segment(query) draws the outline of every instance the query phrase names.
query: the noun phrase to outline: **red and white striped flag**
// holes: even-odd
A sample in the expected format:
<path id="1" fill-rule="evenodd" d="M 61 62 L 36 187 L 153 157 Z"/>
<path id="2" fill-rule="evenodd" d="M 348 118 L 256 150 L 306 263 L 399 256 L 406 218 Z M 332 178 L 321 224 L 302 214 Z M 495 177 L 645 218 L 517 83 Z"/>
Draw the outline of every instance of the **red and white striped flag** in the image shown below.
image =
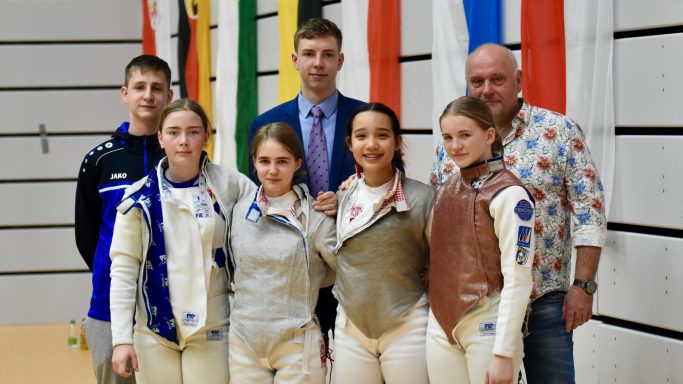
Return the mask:
<path id="1" fill-rule="evenodd" d="M 400 2 L 396 0 L 359 0 L 342 2 L 342 30 L 344 37 L 342 50 L 345 55 L 344 66 L 339 76 L 338 87 L 343 95 L 372 102 L 382 102 L 391 108 L 400 116 L 401 81 L 399 60 L 400 54 Z"/>

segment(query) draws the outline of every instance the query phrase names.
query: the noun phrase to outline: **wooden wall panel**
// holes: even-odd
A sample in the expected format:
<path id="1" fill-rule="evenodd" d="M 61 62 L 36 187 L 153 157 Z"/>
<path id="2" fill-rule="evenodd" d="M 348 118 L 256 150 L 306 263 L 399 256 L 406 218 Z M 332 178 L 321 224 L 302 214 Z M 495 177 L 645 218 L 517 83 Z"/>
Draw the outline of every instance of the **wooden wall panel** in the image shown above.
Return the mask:
<path id="1" fill-rule="evenodd" d="M 40 124 L 45 124 L 47 133 L 64 133 L 97 132 L 110 133 L 114 131 L 122 121 L 128 119 L 128 109 L 121 99 L 119 88 L 108 90 L 33 91 L 0 92 L 0 105 L 7 111 L 12 113 L 0 113 L 0 134 L 38 134 Z M 119 82 L 123 84 L 124 78 L 122 67 L 119 72 Z"/>
<path id="2" fill-rule="evenodd" d="M 0 242 L 6 250 L 0 258 L 0 272 L 52 271 L 87 270 L 87 266 L 76 249 L 74 230 L 71 226 L 67 228 L 12 229 L 0 230 Z"/>
<path id="3" fill-rule="evenodd" d="M 521 41 L 521 0 L 504 0 L 506 1 L 501 1 L 503 18 L 503 25 L 502 40 L 503 44 L 519 44 Z"/>
<path id="4" fill-rule="evenodd" d="M 683 317 L 680 305 L 683 301 L 683 239 L 613 231 L 609 231 L 607 243 L 601 258 L 599 270 L 598 311 L 601 315 L 683 332 Z"/>
<path id="5" fill-rule="evenodd" d="M 74 220 L 75 182 L 47 182 L 45 183 L 6 183 L 0 184 L 0 213 L 0 226 L 60 225 L 73 224 Z"/>
<path id="6" fill-rule="evenodd" d="M 277 12 L 277 0 L 257 0 L 257 15 L 261 15 L 269 13 Z"/>
<path id="7" fill-rule="evenodd" d="M 615 40 L 614 46 L 614 101 L 616 126 L 624 127 L 633 126 L 637 127 L 658 126 L 683 126 L 683 110 L 680 106 L 680 100 L 683 100 L 683 73 L 680 69 L 683 64 L 681 53 L 683 49 L 683 33 Z"/>
<path id="8" fill-rule="evenodd" d="M 278 79 L 277 75 L 270 75 L 268 76 L 260 76 L 257 78 L 258 88 L 258 113 L 262 113 L 278 105 L 278 94 L 277 89 Z"/>
<path id="9" fill-rule="evenodd" d="M 575 330 L 573 334 L 576 383 L 586 384 L 591 383 L 598 384 L 599 374 L 600 346 L 598 336 L 602 322 L 591 320 Z"/>
<path id="10" fill-rule="evenodd" d="M 413 62 L 406 62 L 401 64 L 401 118 L 402 128 L 407 129 L 421 129 L 430 130 L 432 122 L 432 108 L 431 61 L 415 61 Z"/>
<path id="11" fill-rule="evenodd" d="M 130 60 L 141 53 L 140 44 L 132 43 L 125 44 L 87 44 L 53 45 L 0 45 L 0 55 L 3 59 L 3 69 L 0 73 L 0 87 L 31 87 L 92 86 L 98 87 L 109 86 L 120 86 L 123 80 L 122 72 Z"/>
<path id="12" fill-rule="evenodd" d="M 629 30 L 676 25 L 683 25 L 683 2 L 676 0 L 649 0 L 646 7 L 641 0 L 616 0 L 614 3 L 614 26 L 616 31 Z"/>
<path id="13" fill-rule="evenodd" d="M 85 154 L 98 144 L 108 139 L 108 136 L 66 136 L 48 137 L 46 140 L 48 152 L 43 154 L 42 149 L 44 142 L 40 137 L 28 137 L 6 138 L 0 140 L 0 164 L 13 164 L 19 159 L 23 167 L 9 166 L 0 168 L 0 180 L 24 180 L 47 179 L 77 179 L 80 165 Z"/>
<path id="14" fill-rule="evenodd" d="M 600 370 L 599 383 L 639 384 L 648 383 L 683 383 L 683 341 L 658 336 L 608 325 L 602 325 L 599 331 L 600 357 Z"/>
<path id="15" fill-rule="evenodd" d="M 404 160 L 406 164 L 406 176 L 428 184 L 434 150 L 433 149 L 433 141 L 431 135 L 425 135 L 403 134 L 404 148 Z"/>
<path id="16" fill-rule="evenodd" d="M 279 38 L 277 17 L 266 17 L 268 18 L 257 19 L 256 24 L 257 22 L 257 71 L 261 72 L 266 71 L 274 71 L 278 70 L 279 64 Z M 293 50 L 293 40 L 292 42 L 292 52 Z"/>
<path id="17" fill-rule="evenodd" d="M 341 3 L 327 4 L 323 1 L 322 13 L 322 17 L 330 20 L 336 24 L 342 30 L 342 22 L 343 24 L 341 9 Z"/>
<path id="18" fill-rule="evenodd" d="M 141 4 L 139 0 L 100 0 L 78 1 L 30 0 L 13 1 L 3 0 L 0 4 L 0 41 L 49 41 L 72 40 L 118 40 L 141 39 L 141 29 L 142 17 Z"/>
<path id="19" fill-rule="evenodd" d="M 79 320 L 87 315 L 91 290 L 91 273 L 66 273 L 64 274 L 5 276 L 0 276 L 0 302 L 3 306 L 3 314 L 0 318 L 0 325 L 33 324 L 66 323 L 71 319 Z"/>
<path id="20" fill-rule="evenodd" d="M 613 198 L 608 219 L 614 222 L 660 227 L 683 229 L 683 206 L 679 200 L 683 194 L 683 175 L 680 171 L 680 164 L 683 164 L 683 136 L 616 136 L 616 161 Z"/>
<path id="21" fill-rule="evenodd" d="M 421 1 L 405 0 L 401 0 L 401 8 L 400 12 L 401 20 L 401 56 L 409 56 L 427 54 L 431 53 L 432 47 L 432 4 L 433 0 Z"/>

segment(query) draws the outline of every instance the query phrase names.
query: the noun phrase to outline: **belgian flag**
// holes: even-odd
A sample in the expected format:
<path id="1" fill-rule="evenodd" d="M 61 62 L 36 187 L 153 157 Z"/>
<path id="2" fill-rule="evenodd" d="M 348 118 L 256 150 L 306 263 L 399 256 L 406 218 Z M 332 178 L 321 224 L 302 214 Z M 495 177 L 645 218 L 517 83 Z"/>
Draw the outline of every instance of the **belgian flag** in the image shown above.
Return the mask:
<path id="1" fill-rule="evenodd" d="M 278 21 L 280 48 L 279 73 L 278 80 L 278 101 L 281 103 L 290 100 L 295 97 L 300 88 L 300 78 L 292 62 L 291 55 L 294 51 L 294 36 L 299 26 L 309 19 L 322 17 L 322 0 L 294 0 L 282 1 L 278 1 Z"/>

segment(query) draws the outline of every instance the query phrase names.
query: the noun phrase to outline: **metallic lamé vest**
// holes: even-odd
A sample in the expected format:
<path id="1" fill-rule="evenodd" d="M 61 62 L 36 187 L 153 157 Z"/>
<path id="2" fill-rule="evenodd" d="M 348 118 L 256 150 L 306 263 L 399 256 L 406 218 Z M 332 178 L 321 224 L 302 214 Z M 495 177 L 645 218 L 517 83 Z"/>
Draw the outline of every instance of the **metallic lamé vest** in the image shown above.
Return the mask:
<path id="1" fill-rule="evenodd" d="M 252 206 L 252 198 L 241 199 L 234 207 L 230 235 L 231 254 L 235 264 L 234 279 L 234 290 L 231 300 L 231 329 L 252 351 L 259 358 L 270 356 L 275 346 L 291 335 L 291 330 L 302 327 L 315 318 L 315 308 L 321 283 L 327 272 L 327 267 L 316 249 L 315 238 L 319 229 L 331 236 L 330 249 L 335 239 L 334 220 L 308 206 L 309 202 L 302 202 L 302 207 L 307 213 L 308 225 L 303 233 L 289 224 L 285 224 L 267 215 L 261 216 L 256 223 L 246 218 Z M 313 200 L 303 185 L 308 201 Z M 318 227 L 330 228 L 329 232 Z"/>
<path id="2" fill-rule="evenodd" d="M 421 276 L 429 257 L 429 245 L 424 234 L 432 208 L 435 193 L 433 188 L 414 180 L 403 178 L 403 188 L 410 210 L 399 213 L 394 209 L 354 236 L 345 240 L 337 252 L 337 275 L 334 289 L 334 293 L 348 317 L 359 330 L 369 338 L 376 339 L 399 318 L 413 308 L 425 291 Z M 340 200 L 340 211 L 348 208 L 348 193 L 342 193 Z"/>
<path id="3" fill-rule="evenodd" d="M 501 160 L 462 169 L 447 180 L 440 191 L 435 204 L 433 220 L 431 250 L 429 273 L 429 300 L 431 309 L 451 343 L 456 344 L 452 336 L 452 332 L 460 318 L 484 297 L 502 290 L 503 278 L 501 271 L 499 242 L 494 230 L 494 223 L 489 211 L 489 204 L 493 197 L 504 188 L 515 185 L 523 186 L 517 177 L 503 167 Z M 473 188 L 469 182 L 488 174 L 493 173 L 478 190 Z"/>

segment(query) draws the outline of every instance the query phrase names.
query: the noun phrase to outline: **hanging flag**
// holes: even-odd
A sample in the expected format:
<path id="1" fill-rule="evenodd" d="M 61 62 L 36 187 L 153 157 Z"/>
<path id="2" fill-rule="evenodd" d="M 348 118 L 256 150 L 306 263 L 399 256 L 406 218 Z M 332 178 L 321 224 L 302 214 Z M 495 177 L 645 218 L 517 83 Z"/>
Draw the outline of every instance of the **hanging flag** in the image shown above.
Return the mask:
<path id="1" fill-rule="evenodd" d="M 433 137 L 435 145 L 441 142 L 441 134 L 438 120 L 446 105 L 455 99 L 467 93 L 465 70 L 467 56 L 480 45 L 486 43 L 501 43 L 501 7 L 500 0 L 467 0 L 463 1 L 433 0 L 433 9 L 432 77 L 433 97 L 433 106 L 432 115 Z"/>
<path id="2" fill-rule="evenodd" d="M 180 91 L 180 97 L 188 97 L 197 100 L 198 94 L 198 83 L 197 79 L 198 73 L 198 60 L 196 46 L 196 17 L 194 17 L 196 10 L 191 0 L 178 0 L 178 8 L 179 12 L 178 25 L 178 46 L 177 50 L 178 56 L 178 72 Z"/>
<path id="3" fill-rule="evenodd" d="M 298 20 L 298 0 L 291 0 L 289 1 L 278 1 L 278 26 L 280 46 L 280 53 L 278 79 L 278 102 L 281 103 L 290 100 L 296 95 L 300 88 L 300 77 L 293 65 L 291 55 L 294 50 L 293 36 L 296 33 Z"/>
<path id="4" fill-rule="evenodd" d="M 605 205 L 605 212 L 608 216 L 611 202 L 615 169 L 615 127 L 613 85 L 613 0 L 567 0 L 564 7 L 566 74 L 566 114 L 580 125 L 584 133 L 604 187 Z"/>
<path id="5" fill-rule="evenodd" d="M 615 149 L 612 64 L 613 56 L 613 0 L 539 1 L 523 0 L 521 16 L 523 90 L 524 98 L 532 104 L 565 113 L 582 127 L 603 183 L 605 196 L 605 212 L 609 211 L 614 174 Z M 465 66 L 467 54 L 483 42 L 500 42 L 500 1 L 467 0 L 463 1 L 433 0 L 433 15 L 432 79 L 434 104 L 433 115 L 433 135 L 435 143 L 440 143 L 441 138 L 438 119 L 446 103 L 466 93 Z M 490 40 L 473 37 L 488 31 Z M 490 11 L 482 11 L 489 6 L 493 6 Z"/>
<path id="6" fill-rule="evenodd" d="M 337 87 L 345 96 L 365 101 L 370 100 L 370 74 L 367 33 L 368 29 L 368 14 L 369 0 L 358 0 L 341 2 L 342 24 L 341 28 L 344 39 L 342 46 L 342 51 L 344 54 L 344 63 L 342 69 L 338 75 Z"/>
<path id="7" fill-rule="evenodd" d="M 240 0 L 239 5 L 238 74 L 237 97 L 239 104 L 237 112 L 235 137 L 236 147 L 237 167 L 243 174 L 248 172 L 249 151 L 248 144 L 248 132 L 251 121 L 257 114 L 258 110 L 257 87 L 256 73 L 257 63 L 256 22 L 256 0 Z"/>
<path id="8" fill-rule="evenodd" d="M 141 0 L 142 6 L 143 21 L 142 38 L 142 42 L 143 54 L 156 55 L 156 44 L 155 33 L 153 29 L 151 24 L 150 5 L 148 0 Z M 155 8 L 152 12 L 156 13 Z"/>
<path id="9" fill-rule="evenodd" d="M 211 66 L 210 33 L 210 0 L 179 0 L 178 49 L 178 63 L 181 97 L 188 97 L 198 102 L 202 107 L 211 121 L 213 121 L 213 112 L 211 90 Z M 206 149 L 211 159 L 213 152 L 213 135 Z"/>
<path id="10" fill-rule="evenodd" d="M 401 86 L 400 63 L 400 2 L 396 0 L 370 0 L 368 11 L 368 23 L 367 32 L 370 78 L 370 102 L 380 102 L 388 106 L 400 117 Z"/>
<path id="11" fill-rule="evenodd" d="M 521 21 L 522 71 L 525 75 L 523 83 L 523 92 L 525 99 L 534 105 L 565 114 L 566 103 L 565 38 L 564 11 L 564 1 L 540 1 L 522 0 Z"/>
<path id="12" fill-rule="evenodd" d="M 170 1 L 171 0 L 141 0 L 143 11 L 143 35 L 142 40 L 143 54 L 155 55 L 170 63 L 172 50 L 171 45 Z"/>
<path id="13" fill-rule="evenodd" d="M 614 174 L 615 146 L 612 71 L 613 37 L 613 0 L 581 0 L 546 2 L 522 0 L 522 40 L 523 92 L 525 99 L 536 105 L 565 114 L 581 126 L 603 184 L 605 197 L 605 213 L 609 212 Z M 542 29 L 532 25 L 540 23 L 544 24 Z"/>
<path id="14" fill-rule="evenodd" d="M 322 0 L 299 0 L 298 8 L 297 23 L 298 28 L 306 21 L 313 18 L 322 18 Z"/>
<path id="15" fill-rule="evenodd" d="M 282 103 L 290 100 L 296 96 L 300 89 L 300 76 L 293 64 L 291 55 L 294 51 L 294 36 L 299 26 L 309 19 L 315 17 L 321 17 L 322 13 L 322 4 L 321 0 L 288 0 L 288 1 L 278 1 L 278 27 L 279 33 L 280 51 L 278 83 L 278 102 Z"/>
<path id="16" fill-rule="evenodd" d="M 399 58 L 400 54 L 400 2 L 396 0 L 359 0 L 341 3 L 342 13 L 342 30 L 344 37 L 344 41 L 342 49 L 345 55 L 344 65 L 339 75 L 338 88 L 344 95 L 362 100 L 382 102 L 390 107 L 400 116 L 401 79 Z"/>
<path id="17" fill-rule="evenodd" d="M 218 22 L 217 37 L 216 91 L 215 110 L 215 121 L 216 135 L 213 161 L 233 170 L 237 170 L 237 159 L 235 135 L 236 131 L 237 107 L 238 65 L 239 10 L 238 0 L 218 1 L 217 18 Z"/>
<path id="18" fill-rule="evenodd" d="M 213 118 L 212 94 L 211 85 L 211 40 L 210 25 L 211 19 L 210 0 L 187 0 L 192 2 L 197 6 L 195 16 L 197 21 L 196 30 L 196 41 L 198 64 L 198 96 L 197 100 L 202 106 L 211 121 Z"/>

